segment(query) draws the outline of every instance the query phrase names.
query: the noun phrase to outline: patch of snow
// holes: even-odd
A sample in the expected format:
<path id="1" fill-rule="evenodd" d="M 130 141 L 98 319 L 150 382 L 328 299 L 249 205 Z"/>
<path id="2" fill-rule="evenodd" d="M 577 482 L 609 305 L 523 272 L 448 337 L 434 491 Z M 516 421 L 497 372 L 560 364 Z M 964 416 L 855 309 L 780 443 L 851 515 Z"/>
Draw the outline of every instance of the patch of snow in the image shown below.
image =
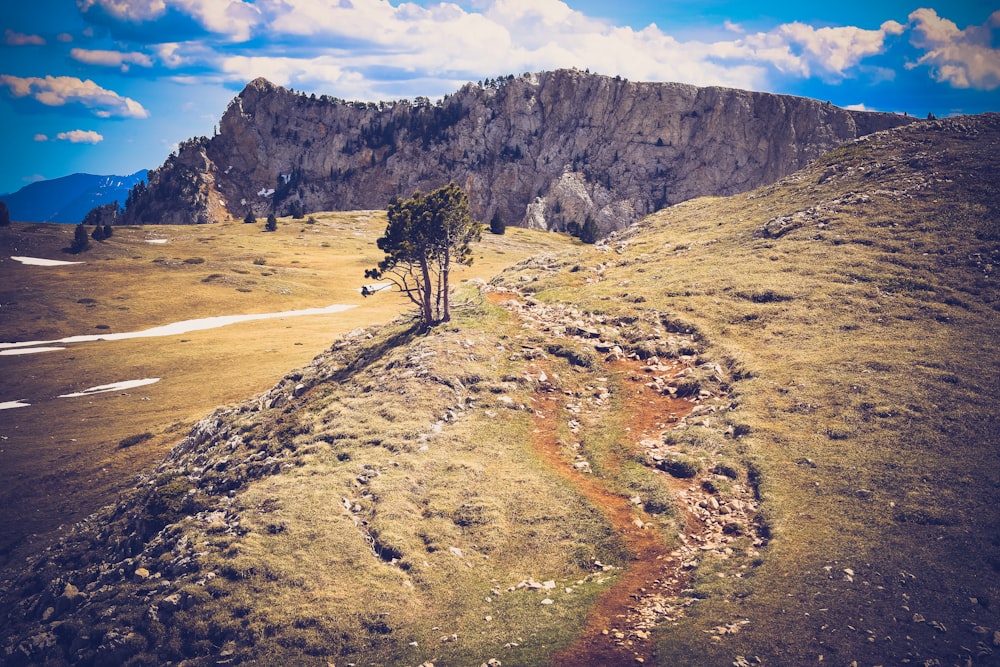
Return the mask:
<path id="1" fill-rule="evenodd" d="M 30 407 L 30 403 L 25 403 L 19 400 L 14 401 L 0 402 L 0 410 L 16 408 L 25 407 Z"/>
<path id="2" fill-rule="evenodd" d="M 87 389 L 81 392 L 72 393 L 58 396 L 60 398 L 70 398 L 86 396 L 94 394 L 118 391 L 144 386 L 158 382 L 160 378 L 148 378 L 146 379 L 125 381 L 96 386 Z"/>
<path id="3" fill-rule="evenodd" d="M 263 188 L 256 194 L 259 196 L 269 196 L 273 195 L 275 191 L 272 187 L 272 189 L 263 189 Z"/>
<path id="4" fill-rule="evenodd" d="M 11 259 L 22 263 L 26 265 L 45 266 L 59 266 L 76 264 L 80 264 L 85 262 L 55 260 L 29 257 L 17 256 L 12 256 Z"/>
<path id="5" fill-rule="evenodd" d="M 280 312 L 225 316 L 219 316 L 181 321 L 136 332 L 93 334 L 73 336 L 51 341 L 29 341 L 0 343 L 0 354 L 9 349 L 34 347 L 46 345 L 118 340 L 175 335 L 220 327 L 240 322 L 312 315 L 322 315 L 335 313 L 356 307 L 352 305 L 335 304 L 324 308 L 312 308 Z"/>
<path id="6" fill-rule="evenodd" d="M 36 347 L 13 349 L 4 349 L 0 350 L 0 356 L 10 356 L 31 354 L 45 352 L 63 350 L 67 348 L 63 347 L 56 347 Z"/>
<path id="7" fill-rule="evenodd" d="M 164 244 L 168 243 L 169 239 L 145 239 L 145 242 L 152 244 Z"/>

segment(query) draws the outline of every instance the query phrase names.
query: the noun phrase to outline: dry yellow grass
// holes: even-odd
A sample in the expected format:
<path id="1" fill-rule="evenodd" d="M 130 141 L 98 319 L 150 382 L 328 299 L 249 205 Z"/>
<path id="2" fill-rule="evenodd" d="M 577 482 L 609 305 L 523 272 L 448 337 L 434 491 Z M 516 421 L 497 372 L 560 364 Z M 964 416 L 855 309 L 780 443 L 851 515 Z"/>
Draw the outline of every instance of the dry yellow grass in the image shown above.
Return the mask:
<path id="1" fill-rule="evenodd" d="M 248 322 L 168 337 L 70 344 L 65 350 L 0 358 L 0 401 L 26 400 L 32 407 L 0 411 L 1 501 L 6 509 L 0 521 L 0 564 L 8 559 L 18 543 L 85 516 L 113 499 L 139 471 L 161 457 L 199 419 L 219 405 L 245 399 L 271 386 L 290 369 L 302 366 L 344 332 L 388 321 L 410 307 L 408 301 L 387 291 L 366 299 L 359 294 L 365 271 L 382 257 L 375 243 L 387 224 L 383 212 L 315 214 L 313 221 L 281 218 L 276 233 L 263 233 L 263 222 L 250 226 L 239 221 L 205 226 L 117 227 L 112 238 L 77 256 L 61 252 L 72 241 L 73 225 L 18 225 L 0 229 L 0 341 L 51 340 L 77 335 L 138 331 L 179 321 L 221 315 L 279 312 L 341 304 L 356 306 L 340 313 Z M 460 267 L 455 282 L 492 276 L 503 267 L 533 254 L 555 250 L 573 243 L 567 237 L 511 228 L 503 237 L 486 233 L 471 267 Z M 63 400 L 55 397 L 103 384 L 146 378 L 162 378 L 158 383 L 133 390 Z M 85 262 L 77 265 L 54 267 L 29 266 L 9 259 L 14 255 Z M 138 446 L 119 448 L 122 439 L 148 432 L 154 436 Z"/>
<path id="2" fill-rule="evenodd" d="M 538 249 L 495 281 L 531 294 L 532 299 L 615 320 L 620 344 L 664 357 L 681 352 L 646 332 L 694 332 L 683 353 L 727 369 L 731 384 L 710 425 L 691 425 L 665 436 L 692 462 L 709 454 L 740 468 L 738 477 L 758 487 L 767 548 L 713 551 L 693 571 L 684 615 L 656 629 L 656 660 L 662 665 L 989 664 L 997 629 L 1000 442 L 994 399 L 1000 389 L 1000 294 L 994 269 L 1000 258 L 999 120 L 990 118 L 963 134 L 960 121 L 918 125 L 842 149 L 779 185 L 731 198 L 697 200 L 660 212 L 603 245 Z M 107 587 L 100 602 L 115 607 L 106 617 L 94 606 L 80 608 L 94 634 L 132 628 L 134 665 L 192 658 L 197 665 L 229 658 L 255 663 L 479 664 L 494 656 L 507 664 L 546 664 L 576 637 L 601 587 L 592 558 L 623 565 L 622 543 L 594 507 L 532 454 L 534 385 L 524 378 L 539 357 L 551 363 L 559 400 L 572 401 L 605 384 L 613 396 L 576 434 L 565 422 L 550 429 L 566 445 L 578 445 L 611 489 L 654 496 L 666 475 L 621 454 L 628 404 L 602 361 L 580 340 L 558 340 L 557 327 L 530 329 L 490 303 L 476 303 L 422 337 L 399 322 L 346 338 L 267 395 L 215 415 L 197 449 L 179 449 L 109 521 L 108 534 L 123 540 L 147 539 L 106 573 L 87 563 L 89 549 L 111 549 L 101 526 L 89 526 L 16 583 L 34 610 L 61 575 Z M 557 582 L 548 606 L 515 584 L 528 576 Z M 679 527 L 666 511 L 650 522 L 668 537 Z M 287 266 L 295 256 L 268 256 L 264 266 Z"/>

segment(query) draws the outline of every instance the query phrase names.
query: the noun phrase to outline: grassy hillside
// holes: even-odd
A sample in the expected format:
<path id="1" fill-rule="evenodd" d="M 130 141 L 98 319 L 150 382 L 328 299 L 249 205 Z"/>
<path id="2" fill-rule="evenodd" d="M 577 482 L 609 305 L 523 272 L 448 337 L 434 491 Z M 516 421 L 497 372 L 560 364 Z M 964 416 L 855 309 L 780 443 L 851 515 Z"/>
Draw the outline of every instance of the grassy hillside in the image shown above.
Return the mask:
<path id="1" fill-rule="evenodd" d="M 45 542 L 55 527 L 68 526 L 113 500 L 120 490 L 131 486 L 134 475 L 160 458 L 198 421 L 217 406 L 243 400 L 270 387 L 290 369 L 304 365 L 339 336 L 357 328 L 388 322 L 409 304 L 385 292 L 369 300 L 359 294 L 365 271 L 383 256 L 374 243 L 386 226 L 384 212 L 318 214 L 311 220 L 279 219 L 277 232 L 263 233 L 264 220 L 253 226 L 237 221 L 206 226 L 117 227 L 113 237 L 76 256 L 62 252 L 72 242 L 74 226 L 15 224 L 0 231 L 0 342 L 52 340 L 79 335 L 133 332 L 185 320 L 215 316 L 282 312 L 347 303 L 354 308 L 334 314 L 255 321 L 164 337 L 68 344 L 64 350 L 0 358 L 0 403 L 21 400 L 32 407 L 0 410 L 2 461 L 0 472 L 0 566 Z M 512 229 L 503 236 L 486 234 L 471 267 L 461 269 L 458 279 L 485 278 L 527 256 L 572 245 L 566 236 Z M 140 389 L 66 399 L 56 397 L 103 384 L 156 377 L 158 382 Z M 83 262 L 66 266 L 31 266 L 12 260 L 11 255 Z"/>
<path id="2" fill-rule="evenodd" d="M 995 268 L 1000 257 L 1000 115 L 921 123 L 849 144 L 777 185 L 731 198 L 695 200 L 663 211 L 604 243 L 530 256 L 485 285 L 463 285 L 456 321 L 418 336 L 407 319 L 352 333 L 255 399 L 220 410 L 199 423 L 118 507 L 87 521 L 5 587 L 7 661 L 227 664 L 559 664 L 766 665 L 995 664 L 1000 642 L 1000 429 L 994 403 L 1000 386 L 1000 299 Z"/>

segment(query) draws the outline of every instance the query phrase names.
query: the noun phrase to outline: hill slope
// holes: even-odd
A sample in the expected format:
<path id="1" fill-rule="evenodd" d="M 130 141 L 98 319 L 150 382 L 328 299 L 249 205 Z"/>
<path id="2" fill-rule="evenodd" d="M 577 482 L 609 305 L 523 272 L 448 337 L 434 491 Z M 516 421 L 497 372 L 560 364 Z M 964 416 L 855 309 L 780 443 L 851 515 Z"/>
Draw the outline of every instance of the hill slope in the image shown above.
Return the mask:
<path id="1" fill-rule="evenodd" d="M 128 176 L 104 176 L 79 173 L 60 178 L 32 183 L 14 193 L 0 196 L 8 206 L 12 219 L 17 221 L 40 222 L 80 223 L 88 212 L 95 207 L 117 201 L 124 206 L 130 190 L 139 182 L 146 180 L 148 170 L 142 170 Z"/>
<path id="2" fill-rule="evenodd" d="M 778 179 L 846 140 L 913 121 L 900 115 L 852 111 L 805 98 L 667 83 L 639 83 L 566 69 L 466 86 L 435 105 L 424 99 L 391 103 L 359 103 L 298 94 L 257 78 L 230 103 L 213 138 L 192 139 L 150 176 L 150 190 L 127 212 L 126 222 L 189 223 L 277 211 L 284 215 L 300 205 L 307 211 L 382 208 L 392 196 L 409 196 L 416 189 L 429 191 L 452 180 L 467 189 L 473 216 L 487 222 L 498 210 L 506 223 L 561 231 L 592 216 L 603 232 L 619 229 L 665 205 L 699 196 L 734 194 Z"/>
<path id="3" fill-rule="evenodd" d="M 307 661 L 366 664 L 478 664 L 494 658 L 506 664 L 788 664 L 989 664 L 998 638 L 1000 442 L 994 398 L 999 390 L 1000 293 L 994 268 L 1000 258 L 1000 114 L 914 124 L 849 144 L 773 186 L 730 198 L 698 199 L 662 211 L 596 247 L 527 260 L 478 290 L 466 288 L 464 312 L 447 326 L 416 337 L 405 322 L 347 337 L 255 401 L 219 410 L 196 427 L 128 499 L 84 524 L 7 588 L 7 656 L 10 663 L 61 659 L 154 664 L 190 658 L 193 663 Z"/>

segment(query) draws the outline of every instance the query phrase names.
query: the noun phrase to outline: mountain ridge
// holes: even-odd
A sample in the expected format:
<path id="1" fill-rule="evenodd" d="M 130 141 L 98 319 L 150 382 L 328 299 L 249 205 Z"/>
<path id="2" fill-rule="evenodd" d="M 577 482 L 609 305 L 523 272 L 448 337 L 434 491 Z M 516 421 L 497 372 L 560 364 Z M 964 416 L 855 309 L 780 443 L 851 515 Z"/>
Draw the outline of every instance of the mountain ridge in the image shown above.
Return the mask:
<path id="1" fill-rule="evenodd" d="M 81 222 L 89 211 L 96 207 L 116 201 L 124 205 L 130 191 L 137 183 L 146 179 L 148 171 L 144 169 L 125 176 L 115 175 L 97 175 L 85 173 L 76 173 L 62 177 L 32 183 L 13 193 L 0 195 L 0 199 L 8 205 L 12 220 L 28 222 L 52 222 L 74 224 Z"/>
<path id="2" fill-rule="evenodd" d="M 636 82 L 572 70 L 557 70 L 466 85 L 434 105 L 427 98 L 368 104 L 295 93 L 260 78 L 251 81 L 225 110 L 216 136 L 191 139 L 150 175 L 150 190 L 125 213 L 125 222 L 178 224 L 302 211 L 383 208 L 391 198 L 456 182 L 468 192 L 473 216 L 488 221 L 497 211 L 506 223 L 560 231 L 583 225 L 592 216 L 603 234 L 620 229 L 661 207 L 703 195 L 729 195 L 777 180 L 846 140 L 915 120 L 901 115 L 847 110 L 806 98 L 673 83 Z"/>
<path id="3" fill-rule="evenodd" d="M 523 260 L 488 283 L 462 287 L 467 302 L 453 322 L 417 336 L 408 321 L 351 333 L 263 394 L 205 418 L 116 505 L 89 518 L 7 584 L 5 654 L 12 665 L 52 662 L 160 664 L 188 659 L 191 664 L 364 661 L 381 664 L 553 664 L 582 632 L 599 593 L 629 573 L 630 553 L 605 519 L 527 449 L 540 432 L 555 434 L 551 459 L 609 485 L 636 513 L 630 530 L 655 531 L 682 561 L 680 572 L 642 587 L 653 618 L 606 618 L 595 639 L 661 665 L 811 664 L 832 656 L 846 664 L 990 664 L 999 627 L 996 537 L 1000 528 L 997 393 L 1000 232 L 1000 113 L 913 124 L 848 143 L 777 183 L 734 197 L 696 199 L 665 209 L 595 245 Z M 655 396 L 655 401 L 684 400 L 689 413 L 657 407 L 652 422 L 638 426 L 623 406 Z M 686 518 L 701 516 L 704 533 Z"/>

